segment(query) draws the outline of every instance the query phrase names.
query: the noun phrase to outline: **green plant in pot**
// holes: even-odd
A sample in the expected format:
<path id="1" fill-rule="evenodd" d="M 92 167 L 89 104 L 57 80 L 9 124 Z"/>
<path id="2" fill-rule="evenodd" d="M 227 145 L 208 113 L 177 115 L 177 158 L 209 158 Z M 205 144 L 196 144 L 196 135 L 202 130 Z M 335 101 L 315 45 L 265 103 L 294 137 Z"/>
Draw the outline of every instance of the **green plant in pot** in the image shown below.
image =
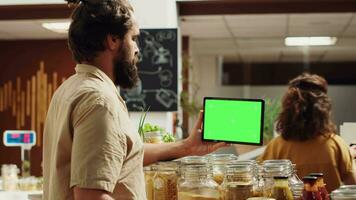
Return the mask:
<path id="1" fill-rule="evenodd" d="M 149 107 L 148 109 L 145 109 L 144 108 L 139 121 L 139 126 L 138 131 L 142 139 L 145 143 L 161 143 L 165 142 L 166 143 L 175 141 L 175 139 L 173 135 L 167 132 L 161 127 L 157 125 L 153 125 L 149 123 L 145 122 L 146 120 L 147 113 L 149 109 Z"/>

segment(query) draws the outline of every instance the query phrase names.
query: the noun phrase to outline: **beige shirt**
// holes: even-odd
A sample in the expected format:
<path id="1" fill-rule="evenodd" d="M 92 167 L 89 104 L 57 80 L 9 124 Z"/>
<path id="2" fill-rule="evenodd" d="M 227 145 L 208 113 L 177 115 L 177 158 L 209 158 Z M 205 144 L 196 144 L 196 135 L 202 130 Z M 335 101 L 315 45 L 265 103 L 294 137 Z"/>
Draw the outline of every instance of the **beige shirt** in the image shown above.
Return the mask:
<path id="1" fill-rule="evenodd" d="M 296 164 L 297 173 L 300 178 L 314 172 L 320 172 L 324 174 L 324 180 L 326 184 L 326 189 L 330 192 L 338 188 L 342 181 L 342 177 L 351 176 L 353 172 L 353 160 L 351 155 L 347 146 L 340 136 L 334 134 L 329 137 L 321 136 L 304 142 L 294 141 L 286 141 L 280 136 L 274 139 L 268 144 L 266 149 L 262 156 L 259 158 L 260 160 L 277 159 L 288 159 Z"/>
<path id="2" fill-rule="evenodd" d="M 136 129 L 130 121 L 126 106 L 114 84 L 106 74 L 94 66 L 79 64 L 75 67 L 76 73 L 63 83 L 54 94 L 48 112 L 44 130 L 44 147 L 43 152 L 44 174 L 44 200 L 68 200 L 73 199 L 73 185 L 83 188 L 104 190 L 110 192 L 115 199 L 135 199 L 139 200 L 146 199 L 143 170 L 143 144 Z"/>

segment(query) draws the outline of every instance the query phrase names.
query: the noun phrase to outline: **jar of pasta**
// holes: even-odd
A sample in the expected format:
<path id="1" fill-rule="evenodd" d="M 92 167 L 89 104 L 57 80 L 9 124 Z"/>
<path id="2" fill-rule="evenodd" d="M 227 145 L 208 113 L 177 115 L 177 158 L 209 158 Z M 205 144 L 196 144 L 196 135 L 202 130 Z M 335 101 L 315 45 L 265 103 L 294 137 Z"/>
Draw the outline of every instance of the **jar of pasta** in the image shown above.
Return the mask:
<path id="1" fill-rule="evenodd" d="M 226 166 L 226 167 L 224 180 L 221 186 L 222 188 L 222 198 L 220 199 L 227 200 L 245 200 L 249 198 L 254 196 L 254 186 L 256 182 L 255 183 L 253 167 L 252 165 L 245 164 L 231 163 Z"/>
<path id="2" fill-rule="evenodd" d="M 182 178 L 179 182 L 178 187 L 178 200 L 220 200 L 219 188 L 218 190 L 219 185 L 214 181 L 211 175 L 211 170 L 207 164 L 188 164 L 190 165 L 185 164 L 181 173 Z"/>
<path id="3" fill-rule="evenodd" d="M 220 185 L 223 182 L 225 169 L 226 165 L 233 161 L 237 160 L 237 156 L 236 156 L 232 154 L 211 154 L 208 156 L 209 162 L 212 165 L 213 175 L 214 180 Z"/>
<path id="4" fill-rule="evenodd" d="M 152 170 L 155 171 L 153 178 L 153 195 L 152 195 L 154 200 L 165 200 L 169 199 L 172 200 L 176 200 L 177 198 L 177 194 L 178 170 L 178 166 L 177 162 L 172 161 L 170 162 L 161 162 L 156 165 L 152 166 Z"/>
<path id="5" fill-rule="evenodd" d="M 154 200 L 153 195 L 154 188 L 153 187 L 153 179 L 156 171 L 153 169 L 155 169 L 154 165 L 150 165 L 152 166 L 148 166 L 144 167 L 144 174 L 146 190 L 146 194 L 147 200 Z"/>

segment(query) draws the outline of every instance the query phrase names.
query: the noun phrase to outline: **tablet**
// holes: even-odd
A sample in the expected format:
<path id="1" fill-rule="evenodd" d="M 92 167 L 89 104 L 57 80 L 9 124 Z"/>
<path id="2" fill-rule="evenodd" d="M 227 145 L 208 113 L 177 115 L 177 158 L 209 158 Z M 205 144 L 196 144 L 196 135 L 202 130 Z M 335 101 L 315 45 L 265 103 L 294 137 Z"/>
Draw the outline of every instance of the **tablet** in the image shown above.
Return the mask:
<path id="1" fill-rule="evenodd" d="M 264 100 L 260 99 L 238 99 L 226 98 L 204 97 L 204 109 L 202 133 L 203 135 L 202 139 L 205 141 L 223 142 L 243 144 L 262 145 L 263 141 L 264 108 Z"/>

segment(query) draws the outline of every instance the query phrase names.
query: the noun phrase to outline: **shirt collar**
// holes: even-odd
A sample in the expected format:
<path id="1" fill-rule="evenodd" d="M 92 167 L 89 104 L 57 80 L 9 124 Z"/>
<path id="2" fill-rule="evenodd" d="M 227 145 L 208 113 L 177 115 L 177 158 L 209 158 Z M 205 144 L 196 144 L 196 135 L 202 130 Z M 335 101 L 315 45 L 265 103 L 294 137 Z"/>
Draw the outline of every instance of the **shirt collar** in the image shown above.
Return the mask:
<path id="1" fill-rule="evenodd" d="M 98 78 L 102 81 L 111 86 L 119 98 L 120 101 L 125 104 L 124 100 L 121 97 L 118 89 L 110 78 L 102 71 L 99 68 L 92 65 L 86 64 L 77 64 L 75 68 L 76 73 L 88 73 L 93 75 Z"/>

